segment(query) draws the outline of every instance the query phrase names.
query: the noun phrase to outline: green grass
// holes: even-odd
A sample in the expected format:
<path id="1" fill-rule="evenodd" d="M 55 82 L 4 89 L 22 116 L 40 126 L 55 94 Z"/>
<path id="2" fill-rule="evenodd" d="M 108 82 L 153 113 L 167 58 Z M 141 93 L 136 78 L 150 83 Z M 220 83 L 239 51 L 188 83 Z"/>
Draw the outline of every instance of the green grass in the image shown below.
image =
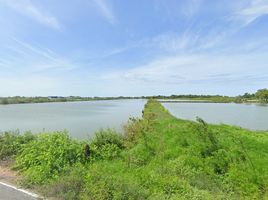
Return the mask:
<path id="1" fill-rule="evenodd" d="M 0 134 L 0 147 L 14 147 L 14 153 L 6 152 L 3 156 L 13 155 L 16 159 L 16 166 L 25 177 L 23 183 L 29 187 L 36 187 L 42 195 L 59 199 L 268 199 L 268 159 L 268 137 L 267 132 L 257 132 L 223 124 L 219 125 L 211 125 L 198 118 L 196 122 L 178 119 L 173 116 L 156 100 L 149 100 L 144 109 L 144 115 L 142 119 L 132 118 L 123 126 L 124 134 L 118 133 L 112 129 L 102 130 L 95 133 L 95 137 L 86 141 L 77 141 L 68 136 L 66 131 L 50 133 L 43 132 L 33 136 L 28 134 L 21 136 L 18 143 L 16 133 Z M 86 158 L 83 154 L 83 148 L 87 142 L 91 148 L 90 158 Z M 13 142 L 8 142 L 7 137 L 11 137 Z"/>

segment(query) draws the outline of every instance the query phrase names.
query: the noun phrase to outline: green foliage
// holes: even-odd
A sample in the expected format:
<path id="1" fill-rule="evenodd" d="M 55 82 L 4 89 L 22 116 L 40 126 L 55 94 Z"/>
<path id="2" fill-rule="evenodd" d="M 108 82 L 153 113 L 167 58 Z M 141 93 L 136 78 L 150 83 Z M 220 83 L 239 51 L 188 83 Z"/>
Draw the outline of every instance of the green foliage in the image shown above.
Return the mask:
<path id="1" fill-rule="evenodd" d="M 261 98 L 265 100 L 266 102 L 268 99 L 268 91 L 265 92 L 264 91 L 261 95 Z"/>
<path id="2" fill-rule="evenodd" d="M 153 121 L 147 118 L 140 119 L 136 118 L 129 118 L 129 121 L 126 123 L 122 125 L 124 132 L 124 136 L 123 138 L 126 143 L 126 144 L 131 146 L 136 144 L 139 140 L 141 138 L 145 136 L 145 132 L 149 132 L 152 131 L 152 127 Z"/>
<path id="3" fill-rule="evenodd" d="M 97 133 L 96 131 L 92 140 L 89 136 L 91 142 L 90 145 L 91 157 L 94 159 L 100 158 L 103 159 L 112 159 L 120 156 L 121 151 L 126 148 L 125 147 L 125 142 L 124 144 L 122 133 L 119 133 L 114 129 L 107 127 L 106 131 L 102 128 L 101 127 Z"/>
<path id="4" fill-rule="evenodd" d="M 67 168 L 75 164 L 76 162 L 87 163 L 84 153 L 85 142 L 81 142 L 74 140 L 68 135 L 66 130 L 57 132 L 53 131 L 52 133 L 48 132 L 39 132 L 36 137 L 36 140 L 32 140 L 25 144 L 21 144 L 19 154 L 16 159 L 16 163 L 13 168 L 21 169 L 19 170 L 24 173 L 26 177 L 26 181 L 28 185 L 33 184 L 41 184 L 45 183 L 51 179 L 55 179 L 59 177 L 61 173 L 65 172 Z"/>
<path id="5" fill-rule="evenodd" d="M 79 163 L 78 163 L 71 167 L 67 168 L 66 173 L 61 176 L 59 180 L 54 183 L 52 183 L 49 185 L 44 185 L 38 188 L 38 191 L 45 197 L 52 197 L 56 199 L 67 199 L 65 200 L 79 199 L 80 195 L 83 191 L 86 180 L 85 178 L 87 174 L 87 170 L 88 170 L 83 164 Z"/>
<path id="6" fill-rule="evenodd" d="M 122 137 L 123 137 L 121 133 L 117 133 L 115 129 L 110 129 L 112 128 L 107 127 L 107 129 L 105 130 L 102 128 L 99 129 L 99 132 L 95 132 L 94 137 L 91 141 L 92 145 L 94 145 L 99 149 L 100 149 L 107 145 L 114 145 L 121 149 L 124 149 L 124 143 L 122 139 Z"/>
<path id="7" fill-rule="evenodd" d="M 268 92 L 267 88 L 263 88 L 265 89 L 259 89 L 255 94 L 256 97 L 260 99 L 261 99 L 263 94 L 267 92 Z"/>
<path id="8" fill-rule="evenodd" d="M 1 159 L 12 156 L 17 155 L 18 152 L 20 151 L 22 143 L 23 144 L 25 144 L 31 141 L 36 139 L 35 135 L 33 134 L 29 131 L 25 132 L 24 135 L 20 135 L 18 130 L 15 131 L 13 130 L 11 131 L 0 132 L 0 159 Z"/>
<path id="9" fill-rule="evenodd" d="M 7 98 L 2 98 L 1 103 L 2 104 L 9 104 L 9 102 Z"/>
<path id="10" fill-rule="evenodd" d="M 207 126 L 207 123 L 201 118 L 197 116 L 196 119 L 197 122 L 201 123 L 205 126 Z"/>
<path id="11" fill-rule="evenodd" d="M 100 167 L 96 165 L 91 167 L 86 177 L 87 182 L 86 182 L 84 191 L 80 198 L 81 199 L 126 199 L 124 200 L 131 199 L 147 199 L 149 196 L 147 191 L 142 187 L 140 187 L 135 184 L 130 183 L 128 179 L 124 177 L 120 176 L 115 176 L 111 174 L 108 174 L 107 170 L 109 171 L 113 170 L 110 167 L 115 167 L 113 163 L 109 163 L 110 165 L 109 167 L 106 165 Z M 122 167 L 117 165 L 116 165 L 116 167 Z"/>

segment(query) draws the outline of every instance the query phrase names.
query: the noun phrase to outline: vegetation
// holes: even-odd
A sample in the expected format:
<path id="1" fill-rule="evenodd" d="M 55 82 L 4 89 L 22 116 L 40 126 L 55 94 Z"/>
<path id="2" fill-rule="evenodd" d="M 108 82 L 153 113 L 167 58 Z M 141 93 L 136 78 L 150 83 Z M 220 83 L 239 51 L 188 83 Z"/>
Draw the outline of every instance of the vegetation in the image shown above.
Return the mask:
<path id="1" fill-rule="evenodd" d="M 246 130 L 235 126 L 207 124 L 203 119 L 197 117 L 197 122 L 178 119 L 172 116 L 158 101 L 151 99 L 145 106 L 143 118 L 131 118 L 123 127 L 124 133 L 118 133 L 112 129 L 101 129 L 95 133 L 95 137 L 80 141 L 73 139 L 64 131 L 50 133 L 45 131 L 34 134 L 27 132 L 23 135 L 19 135 L 17 131 L 0 133 L 0 154 L 1 158 L 12 156 L 16 158 L 16 162 L 13 168 L 18 170 L 25 177 L 22 183 L 29 187 L 36 187 L 42 195 L 59 199 L 268 199 L 268 163 L 267 159 L 268 153 L 268 132 L 258 132 Z M 90 148 L 90 157 L 85 157 L 84 148 L 87 143 Z"/>
<path id="2" fill-rule="evenodd" d="M 52 102 L 63 102 L 73 100 L 71 99 L 60 98 L 58 99 L 51 99 L 47 97 L 24 97 L 16 96 L 14 97 L 10 97 L 0 98 L 0 104 L 11 104 L 28 103 L 35 103 Z"/>
<path id="3" fill-rule="evenodd" d="M 191 94 L 187 95 L 177 95 L 165 96 L 161 95 L 155 96 L 148 96 L 143 98 L 152 99 L 178 99 L 187 100 L 191 100 L 191 102 L 196 102 L 200 103 L 200 100 L 205 103 L 207 102 L 212 103 L 227 103 L 234 102 L 236 98 L 235 97 L 231 97 L 218 95 L 196 95 Z M 176 103 L 184 103 L 187 101 L 179 101 Z M 189 103 L 189 101 L 186 102 Z M 174 102 L 173 100 L 172 102 Z M 197 100 L 199 101 L 196 101 Z"/>
<path id="4" fill-rule="evenodd" d="M 54 102 L 58 102 L 77 101 L 83 101 L 102 100 L 107 100 L 124 99 L 137 99 L 140 97 L 92 97 L 84 97 L 76 96 L 62 97 L 58 97 L 58 96 L 54 98 L 46 97 L 24 97 L 17 96 L 13 97 L 0 97 L 0 104 L 10 104 L 29 103 L 37 103 Z"/>
<path id="5" fill-rule="evenodd" d="M 250 100 L 253 101 L 268 102 L 268 89 L 266 88 L 262 89 L 259 89 L 257 92 L 252 94 L 246 93 L 243 95 L 238 96 L 237 99 L 240 101 L 244 101 L 242 100 L 246 101 Z"/>
<path id="6" fill-rule="evenodd" d="M 9 104 L 28 103 L 32 103 L 55 102 L 78 101 L 106 100 L 127 99 L 141 99 L 139 98 L 148 99 L 172 99 L 191 100 L 191 103 L 201 103 L 199 102 L 206 103 L 228 103 L 235 102 L 237 103 L 247 101 L 251 101 L 268 102 L 268 91 L 265 87 L 265 89 L 260 89 L 255 93 L 252 94 L 246 93 L 244 95 L 240 95 L 236 97 L 232 97 L 219 95 L 195 95 L 191 94 L 185 95 L 184 94 L 167 96 L 161 95 L 150 96 L 134 97 L 125 97 L 121 96 L 117 97 L 82 97 L 78 96 L 60 97 L 53 98 L 45 97 L 22 97 L 18 96 L 12 97 L 0 97 L 0 104 Z M 165 101 L 171 103 L 189 103 L 189 101 Z"/>

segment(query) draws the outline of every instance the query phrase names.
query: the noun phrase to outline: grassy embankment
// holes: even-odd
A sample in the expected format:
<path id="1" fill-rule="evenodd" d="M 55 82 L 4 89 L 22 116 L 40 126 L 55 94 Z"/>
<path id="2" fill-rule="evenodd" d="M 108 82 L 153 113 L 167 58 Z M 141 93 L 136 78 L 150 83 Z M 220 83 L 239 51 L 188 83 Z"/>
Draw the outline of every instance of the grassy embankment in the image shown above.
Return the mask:
<path id="1" fill-rule="evenodd" d="M 231 97 L 228 97 L 224 98 L 202 98 L 204 99 L 199 98 L 187 99 L 182 99 L 179 101 L 167 101 L 161 100 L 161 102 L 166 103 L 229 103 L 236 102 L 235 99 L 236 98 Z M 236 103 L 241 103 L 239 102 L 238 102 Z M 187 101 L 182 101 L 185 100 Z"/>
<path id="2" fill-rule="evenodd" d="M 179 95 L 163 96 L 159 96 L 161 95 L 157 96 L 145 97 L 148 99 L 160 99 L 161 101 L 161 102 L 166 100 L 168 104 L 169 103 L 227 103 L 236 102 L 237 97 L 232 97 L 216 95 Z M 176 100 L 180 100 L 181 101 L 176 101 Z M 168 101 L 171 100 L 173 101 Z M 187 101 L 182 101 L 185 100 Z"/>
<path id="3" fill-rule="evenodd" d="M 79 101 L 85 101 L 104 100 L 109 100 L 126 99 L 138 99 L 139 97 L 98 97 L 83 97 L 75 96 L 65 97 L 54 99 L 52 99 L 48 97 L 32 97 L 34 98 L 28 97 L 24 97 L 17 96 L 13 97 L 0 97 L 0 104 L 4 105 L 9 104 L 13 104 L 32 103 L 39 103 L 56 102 L 60 102 Z"/>
<path id="4" fill-rule="evenodd" d="M 86 141 L 73 140 L 65 131 L 60 132 L 32 134 L 28 132 L 20 136 L 13 132 L 8 132 L 0 134 L 0 154 L 2 158 L 12 155 L 16 158 L 16 163 L 13 168 L 19 170 L 24 176 L 23 184 L 29 187 L 35 187 L 45 196 L 51 196 L 61 199 L 255 199 L 268 199 L 268 160 L 268 137 L 267 132 L 257 132 L 226 125 L 209 125 L 200 118 L 196 118 L 199 123 L 174 118 L 157 100 L 150 100 L 145 106 L 144 115 L 142 119 L 131 118 L 124 126 L 124 136 L 110 129 L 98 131 L 93 139 Z M 86 158 L 83 153 L 86 142 L 91 148 L 90 158 Z"/>

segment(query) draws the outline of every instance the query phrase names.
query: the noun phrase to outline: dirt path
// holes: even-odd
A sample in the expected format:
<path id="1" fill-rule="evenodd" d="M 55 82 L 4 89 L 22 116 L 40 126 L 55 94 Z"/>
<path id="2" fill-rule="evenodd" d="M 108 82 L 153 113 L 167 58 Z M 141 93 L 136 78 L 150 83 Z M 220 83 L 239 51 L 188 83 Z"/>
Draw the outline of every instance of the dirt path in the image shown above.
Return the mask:
<path id="1" fill-rule="evenodd" d="M 22 176 L 21 178 L 16 172 L 9 169 L 10 167 L 14 165 L 14 161 L 16 160 L 8 158 L 10 159 L 8 159 L 0 160 L 0 182 L 6 183 L 9 184 L 13 184 L 13 185 L 18 181 L 22 180 Z"/>

